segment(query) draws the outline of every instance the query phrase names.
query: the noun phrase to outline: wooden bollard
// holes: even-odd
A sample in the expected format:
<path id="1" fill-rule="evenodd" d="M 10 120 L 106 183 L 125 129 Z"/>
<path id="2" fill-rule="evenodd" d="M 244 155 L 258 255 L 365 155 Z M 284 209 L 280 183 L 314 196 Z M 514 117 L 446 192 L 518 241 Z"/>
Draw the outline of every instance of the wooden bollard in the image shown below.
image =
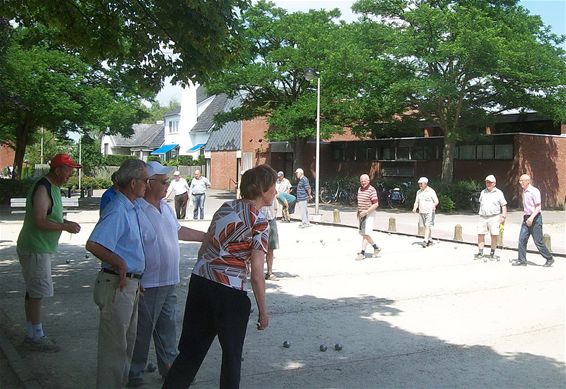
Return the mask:
<path id="1" fill-rule="evenodd" d="M 394 217 L 390 217 L 389 220 L 388 232 L 396 232 L 396 219 Z"/>
<path id="2" fill-rule="evenodd" d="M 463 241 L 462 230 L 462 226 L 459 224 L 457 224 L 454 229 L 454 236 L 453 240 L 456 241 Z"/>
<path id="3" fill-rule="evenodd" d="M 551 253 L 552 252 L 551 245 L 551 238 L 549 234 L 544 234 L 543 237 L 543 241 L 545 245 L 548 249 Z"/>
<path id="4" fill-rule="evenodd" d="M 424 237 L 425 231 L 425 227 L 420 225 L 419 224 L 418 229 L 417 235 L 420 236 Z"/>
<path id="5" fill-rule="evenodd" d="M 338 224 L 342 223 L 341 222 L 340 213 L 338 209 L 334 209 L 333 212 L 333 223 Z"/>

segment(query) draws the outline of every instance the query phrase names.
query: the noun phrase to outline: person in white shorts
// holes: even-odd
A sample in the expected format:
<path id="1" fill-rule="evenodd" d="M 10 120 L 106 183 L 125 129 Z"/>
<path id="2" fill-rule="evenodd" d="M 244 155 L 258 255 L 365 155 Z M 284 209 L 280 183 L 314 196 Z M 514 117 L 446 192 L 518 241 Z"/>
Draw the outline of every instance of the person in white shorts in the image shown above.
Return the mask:
<path id="1" fill-rule="evenodd" d="M 362 251 L 357 255 L 356 260 L 361 260 L 365 259 L 366 255 L 365 251 L 367 247 L 368 243 L 372 245 L 374 250 L 373 257 L 376 257 L 381 250 L 374 241 L 370 235 L 373 231 L 375 211 L 379 205 L 376 189 L 370 185 L 370 180 L 367 174 L 360 175 L 360 187 L 358 190 L 357 200 L 358 204 L 357 215 L 359 222 L 359 233 L 362 237 Z"/>
<path id="2" fill-rule="evenodd" d="M 496 178 L 492 175 L 488 175 L 485 180 L 486 189 L 481 192 L 479 200 L 480 205 L 479 212 L 480 220 L 477 226 L 478 240 L 478 252 L 474 257 L 475 260 L 484 258 L 484 254 L 485 234 L 489 233 L 491 236 L 491 249 L 489 259 L 494 259 L 498 258 L 495 254 L 500 229 L 500 225 L 504 225 L 507 211 L 506 202 L 503 192 L 496 187 Z"/>
<path id="3" fill-rule="evenodd" d="M 432 245 L 432 241 L 431 237 L 432 233 L 431 229 L 434 224 L 435 214 L 435 210 L 439 202 L 436 192 L 432 188 L 428 186 L 428 177 L 420 177 L 418 183 L 420 188 L 417 192 L 413 209 L 413 212 L 419 212 L 419 227 L 425 227 L 423 247 L 428 247 Z"/>

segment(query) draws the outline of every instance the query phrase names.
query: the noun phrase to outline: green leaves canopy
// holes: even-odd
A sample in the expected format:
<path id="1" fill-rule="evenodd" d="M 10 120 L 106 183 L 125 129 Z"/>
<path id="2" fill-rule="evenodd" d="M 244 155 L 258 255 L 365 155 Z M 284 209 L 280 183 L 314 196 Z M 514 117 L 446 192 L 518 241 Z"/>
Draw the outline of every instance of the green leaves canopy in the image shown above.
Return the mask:
<path id="1" fill-rule="evenodd" d="M 368 48 L 372 48 L 376 56 L 389 64 L 388 68 L 394 73 L 394 81 L 383 91 L 387 101 L 380 98 L 373 100 L 379 115 L 372 115 L 372 109 L 365 112 L 370 118 L 382 115 L 383 119 L 397 117 L 399 121 L 388 120 L 390 125 L 415 125 L 419 121 L 425 121 L 441 129 L 445 136 L 445 144 L 442 175 L 443 182 L 452 181 L 453 150 L 456 140 L 476 133 L 497 114 L 507 110 L 535 110 L 559 120 L 566 119 L 565 99 L 566 71 L 564 50 L 558 46 L 565 40 L 550 33 L 538 16 L 531 15 L 514 0 L 360 0 L 353 7 L 354 11 L 363 13 L 366 17 L 361 23 L 368 28 L 387 28 L 392 39 L 384 45 L 382 40 L 366 39 L 369 35 L 362 36 Z"/>
<path id="2" fill-rule="evenodd" d="M 164 77 L 172 76 L 174 81 L 185 82 L 189 79 L 202 82 L 210 71 L 221 69 L 225 61 L 234 52 L 237 44 L 234 38 L 238 32 L 238 8 L 244 9 L 248 4 L 248 0 L 188 0 L 178 1 L 162 0 L 128 1 L 72 0 L 63 1 L 27 0 L 5 0 L 0 3 L 0 14 L 22 26 L 33 27 L 40 25 L 50 31 L 54 40 L 69 50 L 76 50 L 90 62 L 105 61 L 111 66 L 123 67 L 131 80 L 136 80 L 156 92 L 161 87 Z"/>

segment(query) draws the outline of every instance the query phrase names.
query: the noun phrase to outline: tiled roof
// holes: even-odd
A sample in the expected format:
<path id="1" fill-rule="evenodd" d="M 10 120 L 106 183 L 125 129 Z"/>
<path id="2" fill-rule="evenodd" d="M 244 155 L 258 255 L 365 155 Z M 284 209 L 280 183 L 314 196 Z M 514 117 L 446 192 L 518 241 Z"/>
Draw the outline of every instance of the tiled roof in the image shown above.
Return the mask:
<path id="1" fill-rule="evenodd" d="M 179 115 L 181 110 L 181 108 L 180 106 L 176 108 L 175 109 L 164 114 L 164 118 L 165 117 L 176 115 Z"/>
<path id="2" fill-rule="evenodd" d="M 241 149 L 241 121 L 233 121 L 225 124 L 219 129 L 212 131 L 205 147 L 205 151 L 233 151 Z M 224 112 L 230 111 L 233 108 L 239 107 L 241 104 L 241 97 L 235 97 L 235 98 L 227 100 L 224 107 Z"/>
<path id="3" fill-rule="evenodd" d="M 132 128 L 134 132 L 131 137 L 127 138 L 120 135 L 113 135 L 111 136 L 114 142 L 117 147 L 140 147 L 140 146 L 152 148 L 158 147 L 163 143 L 164 137 L 164 124 L 134 124 Z"/>
<path id="4" fill-rule="evenodd" d="M 226 104 L 227 98 L 227 94 L 218 94 L 220 95 L 215 95 L 213 100 L 197 119 L 197 122 L 190 131 L 192 133 L 198 133 L 207 132 L 213 128 L 214 124 L 213 119 L 216 114 L 223 111 Z"/>

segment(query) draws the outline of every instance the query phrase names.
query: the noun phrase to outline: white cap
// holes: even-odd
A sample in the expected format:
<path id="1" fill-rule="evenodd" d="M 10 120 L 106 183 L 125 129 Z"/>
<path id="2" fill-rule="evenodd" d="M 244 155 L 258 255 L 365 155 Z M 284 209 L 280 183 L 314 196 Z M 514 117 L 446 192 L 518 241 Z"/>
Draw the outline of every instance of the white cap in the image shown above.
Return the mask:
<path id="1" fill-rule="evenodd" d="M 172 174 L 176 176 L 181 174 L 180 171 L 176 170 L 178 171 L 176 171 Z"/>
<path id="2" fill-rule="evenodd" d="M 494 175 L 488 175 L 485 179 L 485 181 L 494 182 L 496 182 L 496 179 Z"/>
<path id="3" fill-rule="evenodd" d="M 283 171 L 280 171 L 276 174 L 279 176 L 284 176 L 284 175 Z"/>
<path id="4" fill-rule="evenodd" d="M 428 178 L 424 177 L 420 177 L 418 181 L 418 183 L 428 183 Z"/>
<path id="5" fill-rule="evenodd" d="M 151 161 L 147 163 L 147 167 L 148 177 L 151 177 L 155 175 L 166 174 L 170 174 L 172 167 L 164 166 L 159 163 L 159 162 L 155 161 Z"/>

